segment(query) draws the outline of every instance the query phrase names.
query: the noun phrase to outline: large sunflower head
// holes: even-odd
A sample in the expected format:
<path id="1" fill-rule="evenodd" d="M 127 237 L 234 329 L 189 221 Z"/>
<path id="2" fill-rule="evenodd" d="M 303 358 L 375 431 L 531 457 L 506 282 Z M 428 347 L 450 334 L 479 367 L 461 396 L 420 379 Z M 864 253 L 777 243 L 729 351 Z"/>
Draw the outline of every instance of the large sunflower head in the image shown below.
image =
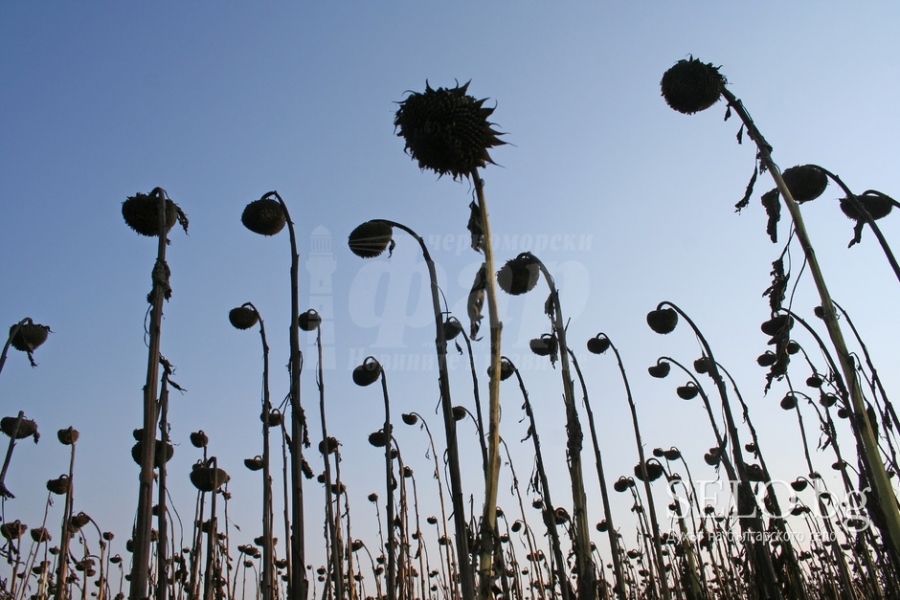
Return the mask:
<path id="1" fill-rule="evenodd" d="M 726 83 L 725 77 L 719 72 L 719 68 L 691 57 L 679 61 L 665 72 L 661 81 L 662 95 L 669 106 L 675 110 L 684 114 L 692 114 L 709 108 L 719 100 L 722 90 Z"/>
<path id="2" fill-rule="evenodd" d="M 477 100 L 466 93 L 469 83 L 451 88 L 432 89 L 427 82 L 424 94 L 414 92 L 401 102 L 393 123 L 398 130 L 397 135 L 404 138 L 406 151 L 417 161 L 421 169 L 429 169 L 441 176 L 449 173 L 456 179 L 468 177 L 476 168 L 494 164 L 488 152 L 490 148 L 505 144 L 498 137 L 501 133 L 493 129 L 494 124 L 487 121 L 495 109 L 483 107 L 486 99 Z"/>

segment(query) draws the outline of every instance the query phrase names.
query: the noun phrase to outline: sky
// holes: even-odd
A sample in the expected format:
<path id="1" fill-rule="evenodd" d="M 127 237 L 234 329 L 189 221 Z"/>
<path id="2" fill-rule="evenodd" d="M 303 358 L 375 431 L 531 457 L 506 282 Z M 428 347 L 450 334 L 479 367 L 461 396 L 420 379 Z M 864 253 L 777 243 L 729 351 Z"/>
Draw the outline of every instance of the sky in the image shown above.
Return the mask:
<path id="1" fill-rule="evenodd" d="M 423 236 L 437 265 L 441 290 L 452 313 L 464 321 L 467 294 L 481 259 L 469 246 L 466 229 L 472 185 L 418 170 L 393 128 L 394 113 L 408 93 L 470 82 L 469 93 L 497 108 L 491 118 L 507 144 L 490 151 L 495 164 L 482 170 L 499 264 L 527 250 L 541 258 L 556 278 L 569 337 L 587 381 L 608 479 L 629 474 L 638 459 L 625 392 L 613 355 L 588 355 L 584 342 L 604 331 L 618 348 L 634 395 L 646 450 L 678 446 L 696 466 L 694 477 L 716 478 L 698 465 L 714 440 L 699 402 L 679 400 L 673 389 L 687 378 L 652 379 L 645 370 L 663 355 L 689 365 L 701 350 L 684 324 L 665 338 L 649 331 L 644 315 L 667 299 L 691 316 L 740 386 L 775 477 L 788 480 L 806 472 L 796 417 L 777 406 L 788 389 L 783 381 L 764 394 L 765 372 L 754 361 L 768 346 L 758 326 L 770 316 L 763 294 L 790 227 L 783 218 L 777 246 L 769 241 L 759 196 L 773 184 L 762 176 L 748 208 L 734 213 L 754 166 L 754 148 L 736 141 L 737 118 L 724 122 L 724 103 L 690 117 L 673 112 L 660 97 L 660 77 L 675 61 L 693 56 L 718 66 L 767 139 L 781 168 L 814 162 L 838 174 L 857 194 L 867 189 L 900 194 L 898 81 L 900 8 L 895 3 L 777 2 L 362 3 L 4 2 L 0 9 L 0 315 L 10 326 L 26 316 L 53 329 L 31 368 L 24 354 L 12 350 L 0 378 L 2 416 L 24 411 L 44 433 L 39 445 L 19 442 L 5 484 L 17 497 L 2 504 L 3 518 L 38 525 L 44 516 L 45 482 L 68 469 L 68 451 L 55 440 L 55 431 L 72 425 L 81 432 L 75 467 L 75 504 L 124 541 L 135 514 L 138 469 L 130 457 L 133 429 L 140 426 L 147 357 L 144 325 L 157 240 L 138 236 L 124 225 L 120 206 L 128 196 L 162 186 L 190 217 L 189 234 L 173 229 L 168 254 L 173 295 L 165 307 L 161 352 L 176 367 L 170 417 L 175 454 L 169 466 L 173 503 L 189 524 L 195 496 L 187 475 L 200 454 L 187 439 L 200 428 L 210 436 L 209 451 L 230 474 L 235 544 L 259 534 L 260 478 L 241 463 L 260 452 L 261 347 L 258 334 L 231 328 L 227 311 L 251 300 L 266 320 L 275 403 L 287 394 L 290 250 L 286 231 L 270 239 L 250 233 L 239 222 L 244 205 L 275 189 L 285 199 L 295 224 L 301 261 L 300 308 L 322 307 L 327 429 L 342 442 L 342 471 L 360 538 L 375 535 L 368 493 L 383 491 L 382 461 L 365 439 L 384 419 L 380 391 L 353 385 L 350 371 L 370 354 L 385 364 L 394 416 L 417 410 L 441 440 L 430 299 L 421 254 L 413 238 L 397 232 L 395 254 L 363 261 L 347 250 L 346 237 L 358 224 L 377 217 L 401 222 Z M 839 211 L 834 185 L 802 211 L 832 294 L 854 319 L 889 391 L 897 387 L 898 283 L 870 231 L 851 249 L 852 225 Z M 523 297 L 500 296 L 504 353 L 520 366 L 538 417 L 557 504 L 568 504 L 560 372 L 528 352 L 528 340 L 548 331 L 545 286 Z M 524 494 L 533 461 L 518 389 L 504 384 L 502 434 L 509 445 Z M 397 434 L 405 460 L 417 473 L 424 506 L 436 513 L 427 436 L 405 425 Z M 314 337 L 305 333 L 302 396 L 314 444 L 320 439 Z M 467 497 L 480 512 L 481 471 L 474 424 L 459 423 Z M 791 246 L 793 310 L 810 318 L 818 300 L 797 245 Z M 453 355 L 451 378 L 453 402 L 474 409 L 467 357 Z M 603 518 L 592 462 L 586 454 L 591 522 Z M 487 398 L 488 342 L 474 342 L 482 398 Z M 614 494 L 613 508 L 628 533 L 631 500 Z M 888 241 L 898 236 L 895 214 L 880 222 Z M 819 439 L 813 412 L 804 413 L 811 445 Z M 514 507 L 504 466 L 500 502 Z M 816 467 L 830 474 L 831 454 L 815 453 Z M 323 544 L 317 524 L 307 540 L 319 552 Z M 311 481 L 307 494 L 314 500 L 322 488 Z M 62 509 L 58 501 L 48 514 L 57 523 Z M 796 364 L 800 390 L 808 370 Z"/>

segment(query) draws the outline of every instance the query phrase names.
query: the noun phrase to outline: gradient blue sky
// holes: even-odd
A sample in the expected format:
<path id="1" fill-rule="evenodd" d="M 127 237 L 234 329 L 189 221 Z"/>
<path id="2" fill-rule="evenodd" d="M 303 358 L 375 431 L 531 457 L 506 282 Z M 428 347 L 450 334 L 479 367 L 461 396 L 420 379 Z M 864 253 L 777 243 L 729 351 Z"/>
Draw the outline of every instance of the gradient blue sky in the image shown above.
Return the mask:
<path id="1" fill-rule="evenodd" d="M 250 233 L 239 222 L 245 204 L 276 189 L 288 204 L 300 239 L 302 306 L 329 301 L 324 342 L 334 358 L 325 372 L 330 432 L 343 442 L 343 468 L 360 537 L 374 536 L 366 494 L 383 489 L 379 459 L 365 437 L 380 426 L 382 402 L 376 389 L 353 387 L 349 371 L 369 353 L 386 362 L 395 412 L 420 411 L 438 432 L 436 371 L 408 368 L 432 357 L 432 334 L 421 259 L 412 240 L 398 233 L 395 255 L 364 262 L 347 251 L 345 237 L 359 223 L 376 217 L 401 221 L 430 243 L 448 304 L 460 319 L 479 257 L 464 245 L 472 186 L 420 172 L 393 132 L 393 114 L 406 92 L 470 81 L 469 93 L 497 105 L 493 120 L 506 135 L 484 177 L 500 262 L 531 249 L 556 273 L 573 348 L 604 330 L 621 351 L 634 391 L 647 448 L 680 446 L 697 465 L 713 440 L 699 404 L 678 400 L 673 389 L 682 379 L 653 380 L 645 371 L 662 354 L 689 364 L 700 352 L 685 326 L 663 339 L 646 328 L 645 314 L 663 300 L 673 300 L 694 318 L 741 386 L 777 477 L 790 479 L 804 471 L 796 420 L 778 408 L 784 383 L 763 397 L 764 373 L 754 362 L 767 345 L 758 325 L 768 318 L 768 272 L 782 248 L 768 242 L 759 195 L 772 185 L 762 178 L 750 205 L 740 216 L 733 212 L 754 166 L 754 148 L 735 143 L 736 119 L 723 123 L 724 105 L 690 117 L 670 111 L 659 94 L 659 80 L 669 65 L 691 54 L 718 65 L 767 137 L 782 168 L 816 162 L 841 175 L 851 188 L 900 194 L 898 81 L 900 7 L 896 3 L 768 2 L 745 3 L 679 2 L 465 3 L 5 2 L 0 8 L 0 319 L 11 325 L 27 315 L 54 329 L 33 370 L 22 353 L 13 352 L 0 378 L 0 413 L 35 418 L 46 438 L 17 447 L 7 484 L 19 497 L 5 503 L 5 518 L 39 524 L 47 481 L 67 469 L 67 453 L 52 434 L 69 424 L 79 429 L 75 506 L 125 538 L 133 517 L 139 472 L 130 455 L 132 429 L 139 426 L 146 360 L 143 324 L 156 240 L 138 237 L 123 224 L 119 205 L 129 195 L 161 185 L 191 218 L 190 235 L 172 232 L 169 256 L 174 294 L 165 309 L 162 349 L 187 393 L 172 397 L 172 437 L 178 445 L 169 469 L 176 506 L 189 522 L 193 493 L 186 476 L 198 455 L 187 434 L 203 428 L 211 438 L 210 451 L 232 475 L 232 517 L 245 539 L 259 533 L 259 476 L 244 470 L 241 460 L 260 453 L 259 414 L 261 355 L 258 335 L 229 327 L 227 310 L 251 300 L 266 319 L 273 369 L 272 398 L 285 396 L 289 308 L 287 232 L 268 240 Z M 852 225 L 837 208 L 838 191 L 833 188 L 803 211 L 834 296 L 850 312 L 866 339 L 888 389 L 897 389 L 897 283 L 870 234 L 848 251 Z M 505 352 L 520 364 L 541 420 L 543 441 L 557 474 L 557 504 L 568 504 L 559 372 L 530 358 L 526 341 L 546 331 L 542 292 L 502 300 Z M 630 473 L 637 459 L 624 392 L 613 357 L 582 353 L 609 477 Z M 532 465 L 517 390 L 505 386 L 503 433 L 515 454 L 523 486 Z M 424 434 L 409 428 L 398 439 L 426 499 L 432 488 Z M 469 492 L 480 507 L 480 460 L 471 423 L 461 423 Z M 314 440 L 320 439 L 311 340 L 307 334 L 303 396 Z M 467 365 L 461 361 L 452 374 L 454 402 L 472 405 Z M 818 302 L 805 272 L 793 298 L 795 311 L 808 316 Z M 329 272 L 331 295 L 311 297 L 320 264 Z M 476 344 L 484 397 L 487 343 Z M 630 500 L 614 498 L 616 512 L 628 527 Z M 893 216 L 882 223 L 889 241 L 899 234 Z M 599 497 L 591 494 L 592 521 L 602 518 Z M 320 256 L 310 252 L 315 238 L 331 250 Z M 817 439 L 813 416 L 807 415 L 811 442 Z M 800 251 L 793 249 L 794 275 L 800 272 Z M 827 472 L 831 457 L 820 455 L 820 469 Z M 309 544 L 322 546 L 312 526 Z M 320 487 L 307 486 L 312 503 Z"/>

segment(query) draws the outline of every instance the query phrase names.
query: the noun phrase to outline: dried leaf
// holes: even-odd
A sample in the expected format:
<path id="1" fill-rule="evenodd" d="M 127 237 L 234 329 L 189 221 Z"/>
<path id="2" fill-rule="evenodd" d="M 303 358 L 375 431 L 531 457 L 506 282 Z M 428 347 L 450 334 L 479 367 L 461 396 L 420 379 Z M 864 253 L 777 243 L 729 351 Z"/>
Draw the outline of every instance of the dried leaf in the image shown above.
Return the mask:
<path id="1" fill-rule="evenodd" d="M 758 171 L 755 162 L 754 165 L 754 170 L 751 178 L 746 188 L 745 193 L 743 197 L 735 206 L 736 211 L 739 212 L 749 204 L 749 201 L 752 194 L 757 177 Z"/>
<path id="2" fill-rule="evenodd" d="M 780 208 L 781 208 L 779 192 L 777 188 L 765 193 L 761 198 L 762 203 L 766 211 L 769 218 L 767 224 L 767 233 L 773 243 L 777 243 L 777 225 L 780 219 Z"/>
<path id="3" fill-rule="evenodd" d="M 739 145 L 742 144 L 742 141 L 744 129 L 744 124 L 742 124 L 736 136 L 737 141 Z"/>
<path id="4" fill-rule="evenodd" d="M 854 236 L 848 245 L 848 248 L 850 248 L 856 244 L 861 242 L 861 238 L 863 230 L 865 223 L 862 219 L 856 221 L 853 231 L 854 232 Z"/>
<path id="5" fill-rule="evenodd" d="M 471 246 L 474 251 L 481 252 L 484 250 L 484 233 L 483 224 L 481 218 L 481 209 L 477 202 L 473 201 L 469 204 L 470 210 L 470 215 L 467 228 L 471 235 Z"/>
<path id="6" fill-rule="evenodd" d="M 480 323 L 483 317 L 482 310 L 484 304 L 487 278 L 486 271 L 486 265 L 484 262 L 477 273 L 468 297 L 467 308 L 468 315 L 470 322 L 470 339 L 477 341 L 480 339 L 477 335 L 480 328 Z"/>
<path id="7" fill-rule="evenodd" d="M 532 437 L 534 431 L 532 427 L 530 425 L 526 433 L 526 436 L 519 441 L 522 442 L 526 441 Z"/>
<path id="8" fill-rule="evenodd" d="M 732 115 L 731 106 L 729 105 L 728 104 L 724 119 L 724 121 L 727 121 Z"/>
<path id="9" fill-rule="evenodd" d="M 768 289 L 763 293 L 763 296 L 769 296 L 769 303 L 772 312 L 775 313 L 781 310 L 783 301 L 785 297 L 789 276 L 785 274 L 784 267 L 783 258 L 780 258 L 772 263 L 772 270 L 770 273 L 772 277 L 772 283 Z"/>
<path id="10" fill-rule="evenodd" d="M 555 313 L 555 309 L 554 296 L 552 291 L 545 302 L 544 307 L 545 314 L 553 321 Z"/>

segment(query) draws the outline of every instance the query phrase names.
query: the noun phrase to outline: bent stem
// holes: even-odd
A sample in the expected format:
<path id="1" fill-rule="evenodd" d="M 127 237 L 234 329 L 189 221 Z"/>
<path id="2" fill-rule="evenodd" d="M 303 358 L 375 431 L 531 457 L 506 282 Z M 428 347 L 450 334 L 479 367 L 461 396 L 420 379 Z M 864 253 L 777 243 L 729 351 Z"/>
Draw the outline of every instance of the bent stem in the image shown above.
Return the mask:
<path id="1" fill-rule="evenodd" d="M 341 546 L 339 542 L 339 533 L 340 519 L 334 516 L 334 501 L 332 493 L 332 484 L 329 441 L 326 422 L 323 352 L 321 333 L 321 327 L 317 327 L 316 343 L 318 355 L 317 383 L 319 391 L 319 403 L 323 445 L 322 452 L 324 460 L 326 503 L 327 536 L 330 541 L 330 557 L 331 567 L 327 573 L 329 580 L 333 581 L 336 598 L 344 599 L 343 583 L 344 584 Z M 338 482 L 336 490 L 340 491 L 340 482 Z M 338 511 L 339 513 L 340 500 L 338 495 Z M 327 582 L 326 589 L 331 584 Z"/>
<path id="2" fill-rule="evenodd" d="M 566 412 L 567 456 L 572 489 L 573 501 L 574 550 L 576 559 L 576 570 L 578 578 L 578 597 L 582 600 L 592 600 L 597 594 L 597 578 L 593 565 L 587 517 L 587 506 L 582 469 L 581 456 L 583 433 L 574 399 L 574 390 L 565 329 L 558 292 L 554 280 L 544 264 L 533 256 L 550 289 L 550 298 L 553 308 L 552 321 L 560 349 L 561 368 Z"/>
<path id="3" fill-rule="evenodd" d="M 620 354 L 615 345 L 610 340 L 610 347 L 615 354 L 620 372 L 624 385 L 631 413 L 644 485 L 651 522 L 655 562 L 664 598 L 670 598 L 669 588 L 664 568 L 664 561 L 660 538 L 660 530 L 653 497 L 650 486 L 650 480 L 646 467 L 646 459 L 643 448 L 643 442 L 640 432 L 636 409 L 631 390 Z M 598 467 L 598 473 L 601 472 L 599 450 L 592 411 L 588 399 L 587 389 L 575 355 L 569 350 L 573 364 L 582 386 L 585 406 L 587 411 Z M 608 506 L 608 496 L 605 483 L 601 477 L 601 488 L 604 498 L 604 503 Z M 614 553 L 614 566 L 618 566 L 618 554 L 613 547 Z M 611 515 L 607 513 L 606 517 L 612 531 Z M 693 557 L 689 555 L 691 562 L 691 573 L 694 573 Z M 651 569 L 650 574 L 650 585 L 654 588 L 654 583 Z M 601 333 L 597 337 L 609 340 L 608 336 Z M 693 577 L 691 581 L 693 586 L 696 581 Z M 620 574 L 617 567 L 616 572 L 618 578 Z M 617 584 L 622 585 L 621 579 Z"/>
<path id="4" fill-rule="evenodd" d="M 542 516 L 549 537 L 556 567 L 554 571 L 554 578 L 558 580 L 560 596 L 564 600 L 569 600 L 572 596 L 569 580 L 566 573 L 566 566 L 561 549 L 559 537 L 555 520 L 555 507 L 550 496 L 550 488 L 543 460 L 540 442 L 535 419 L 527 391 L 519 370 L 507 359 L 508 364 L 512 365 L 523 397 L 523 407 L 529 420 L 529 433 L 534 445 L 535 457 L 543 501 Z"/>
<path id="5" fill-rule="evenodd" d="M 791 194 L 771 156 L 771 148 L 761 134 L 740 101 L 728 90 L 723 88 L 722 92 L 730 107 L 734 109 L 747 128 L 748 133 L 757 146 L 760 160 L 770 172 L 794 222 L 794 229 L 808 264 L 820 298 L 825 324 L 839 361 L 848 389 L 863 453 L 861 458 L 867 466 L 877 499 L 884 516 L 884 529 L 885 543 L 895 569 L 900 565 L 900 509 L 880 454 L 875 433 L 867 413 L 860 383 L 838 322 L 836 312 L 821 269 L 810 240 L 798 205 Z"/>
<path id="6" fill-rule="evenodd" d="M 758 570 L 759 583 L 769 596 L 777 599 L 782 597 L 778 585 L 778 579 L 775 572 L 771 553 L 767 545 L 762 542 L 765 529 L 751 487 L 744 460 L 736 422 L 733 415 L 724 382 L 724 378 L 720 374 L 713 352 L 705 337 L 689 316 L 679 306 L 667 301 L 659 303 L 658 309 L 668 306 L 675 310 L 689 325 L 702 347 L 704 356 L 708 357 L 708 375 L 714 382 L 722 404 L 728 440 L 730 441 L 737 487 L 737 500 L 739 511 L 739 520 L 743 530 L 754 532 L 752 549 Z M 799 598 L 806 598 L 801 588 Z M 724 446 L 719 446 L 724 454 Z"/>
<path id="7" fill-rule="evenodd" d="M 474 600 L 474 580 L 472 572 L 464 503 L 456 426 L 456 421 L 453 416 L 447 361 L 447 343 L 440 304 L 440 291 L 437 280 L 436 268 L 429 251 L 423 239 L 411 229 L 397 222 L 378 219 L 380 221 L 404 231 L 417 241 L 422 251 L 429 275 L 436 334 L 435 344 L 439 370 L 439 383 L 442 413 L 445 429 L 454 524 L 460 583 L 464 600 Z M 492 310 L 490 314 L 494 315 L 496 311 Z M 486 213 L 483 217 L 486 223 Z M 492 339 L 494 330 L 492 326 Z"/>
<path id="8" fill-rule="evenodd" d="M 288 593 L 289 597 L 306 600 L 308 593 L 308 582 L 306 573 L 303 482 L 304 476 L 304 467 L 303 449 L 308 442 L 306 421 L 300 398 L 300 379 L 302 364 L 299 337 L 299 260 L 294 225 L 285 202 L 276 190 L 268 193 L 264 197 L 275 196 L 284 211 L 289 232 L 291 251 L 291 264 L 290 268 L 291 288 L 290 351 L 290 389 L 291 421 L 291 444 L 292 524 L 290 544 L 292 565 Z"/>

